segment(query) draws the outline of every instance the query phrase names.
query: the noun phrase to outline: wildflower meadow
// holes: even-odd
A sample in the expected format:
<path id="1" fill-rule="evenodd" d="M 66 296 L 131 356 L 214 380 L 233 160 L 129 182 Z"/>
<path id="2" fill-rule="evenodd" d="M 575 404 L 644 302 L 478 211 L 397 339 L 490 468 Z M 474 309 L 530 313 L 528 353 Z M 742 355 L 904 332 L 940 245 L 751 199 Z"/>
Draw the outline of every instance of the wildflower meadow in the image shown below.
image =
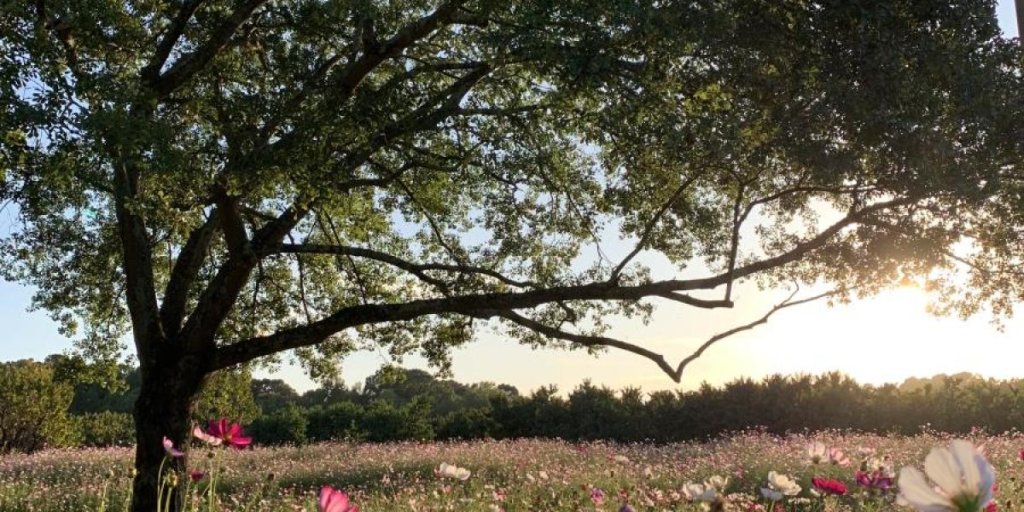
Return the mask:
<path id="1" fill-rule="evenodd" d="M 295 447 L 261 447 L 251 441 L 238 424 L 217 420 L 195 431 L 186 475 L 165 471 L 160 485 L 163 497 L 181 485 L 187 498 L 187 511 L 315 511 L 319 512 L 394 511 L 642 511 L 725 510 L 748 511 L 916 510 L 924 512 L 1012 510 L 1024 505 L 1023 434 L 990 435 L 980 431 L 959 438 L 933 432 L 910 436 L 886 436 L 836 432 L 781 437 L 755 431 L 737 433 L 706 443 L 647 444 L 574 443 L 557 440 L 528 440 L 368 444 L 334 442 Z M 7 512 L 122 511 L 128 508 L 132 466 L 131 448 L 49 450 L 0 458 L 0 510 Z M 179 447 L 164 443 L 168 459 L 181 456 Z"/>

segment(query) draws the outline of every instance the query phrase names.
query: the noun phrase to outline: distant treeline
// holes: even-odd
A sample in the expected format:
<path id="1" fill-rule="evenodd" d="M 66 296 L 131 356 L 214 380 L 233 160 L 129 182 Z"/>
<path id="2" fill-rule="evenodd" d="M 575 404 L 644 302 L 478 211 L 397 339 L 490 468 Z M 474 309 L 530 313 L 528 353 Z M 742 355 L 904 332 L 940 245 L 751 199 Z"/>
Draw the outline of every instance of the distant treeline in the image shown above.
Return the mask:
<path id="1" fill-rule="evenodd" d="M 788 376 L 774 375 L 761 380 L 739 379 L 719 387 L 704 385 L 693 391 L 662 391 L 646 394 L 634 387 L 617 391 L 585 382 L 563 397 L 553 385 L 523 396 L 513 385 L 487 383 L 465 384 L 437 378 L 422 370 L 394 370 L 380 373 L 355 386 L 329 385 L 300 394 L 281 380 L 252 379 L 247 371 L 222 373 L 208 383 L 196 408 L 195 421 L 223 415 L 244 423 L 258 444 L 300 443 L 340 439 L 372 441 L 536 437 L 594 440 L 669 442 L 706 439 L 724 433 L 758 427 L 777 434 L 807 430 L 844 429 L 883 433 L 912 434 L 926 428 L 958 434 L 979 427 L 998 433 L 1024 426 L 1024 380 L 999 381 L 966 374 L 907 380 L 902 385 L 865 386 L 840 373 Z M 109 445 L 133 443 L 131 412 L 139 381 L 136 371 L 122 367 L 116 386 L 74 376 L 90 374 L 56 356 L 44 363 L 20 362 L 0 364 L 0 380 L 11 385 L 0 390 L 0 451 L 15 449 L 31 450 L 46 445 Z M 45 426 L 35 437 L 25 434 L 26 425 Z"/>

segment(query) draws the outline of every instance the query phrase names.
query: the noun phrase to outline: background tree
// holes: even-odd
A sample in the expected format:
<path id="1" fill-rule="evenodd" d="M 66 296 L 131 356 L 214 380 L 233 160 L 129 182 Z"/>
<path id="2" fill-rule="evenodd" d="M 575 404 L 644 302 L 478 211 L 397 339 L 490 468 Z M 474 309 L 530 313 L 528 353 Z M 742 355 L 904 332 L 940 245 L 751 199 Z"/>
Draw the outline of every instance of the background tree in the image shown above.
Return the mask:
<path id="1" fill-rule="evenodd" d="M 917 278 L 938 295 L 937 311 L 971 314 L 984 307 L 1005 315 L 1021 295 L 1021 96 L 1020 48 L 999 35 L 991 1 L 902 0 L 876 3 L 733 0 L 724 2 L 403 0 L 398 2 L 281 0 L 41 0 L 7 3 L 0 16 L 0 201 L 14 204 L 15 225 L 2 237 L 2 276 L 36 287 L 35 304 L 51 312 L 90 356 L 109 357 L 130 330 L 142 380 L 134 412 L 138 440 L 133 510 L 152 511 L 163 435 L 183 443 L 195 400 L 208 376 L 242 364 L 273 362 L 286 350 L 305 363 L 314 377 L 332 379 L 339 356 L 373 346 L 396 357 L 419 352 L 444 371 L 450 349 L 469 342 L 480 326 L 494 327 L 530 345 L 595 350 L 610 346 L 646 357 L 677 381 L 689 362 L 718 340 L 810 298 L 792 296 L 761 318 L 711 339 L 679 364 L 635 343 L 606 336 L 607 319 L 617 315 L 646 317 L 656 301 L 706 309 L 732 307 L 735 282 L 822 284 L 840 300 Z M 654 279 L 637 258 L 643 251 L 657 252 L 688 273 Z M 627 256 L 609 258 L 599 239 L 619 235 L 636 243 Z"/>
<path id="2" fill-rule="evenodd" d="M 0 453 L 11 451 L 32 451 L 48 447 L 56 447 L 74 444 L 77 432 L 67 410 L 72 398 L 72 384 L 54 379 L 54 369 L 47 364 L 24 360 L 0 363 L 0 410 Z"/>

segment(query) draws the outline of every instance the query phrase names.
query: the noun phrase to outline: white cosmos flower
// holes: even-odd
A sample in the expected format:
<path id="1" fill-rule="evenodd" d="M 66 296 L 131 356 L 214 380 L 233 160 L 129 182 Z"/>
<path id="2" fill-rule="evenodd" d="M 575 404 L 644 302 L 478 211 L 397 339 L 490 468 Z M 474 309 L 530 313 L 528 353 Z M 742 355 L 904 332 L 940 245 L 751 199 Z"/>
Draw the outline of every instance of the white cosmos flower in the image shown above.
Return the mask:
<path id="1" fill-rule="evenodd" d="M 471 472 L 467 469 L 445 463 L 442 463 L 438 468 L 435 473 L 442 477 L 455 478 L 464 481 L 470 478 Z"/>
<path id="2" fill-rule="evenodd" d="M 781 492 L 775 491 L 769 488 L 761 488 L 761 492 L 762 496 L 763 496 L 771 501 L 779 501 L 785 496 Z"/>
<path id="3" fill-rule="evenodd" d="M 706 479 L 704 483 L 706 487 L 714 488 L 720 492 L 724 491 L 724 490 L 728 483 L 728 477 L 723 477 L 718 475 L 714 475 Z"/>
<path id="4" fill-rule="evenodd" d="M 771 470 L 768 475 L 768 485 L 770 489 L 781 493 L 790 496 L 798 494 L 801 490 L 801 487 L 793 480 L 788 476 Z"/>
<path id="5" fill-rule="evenodd" d="M 718 493 L 715 487 L 694 483 L 688 482 L 683 485 L 682 490 L 683 495 L 689 500 L 693 501 L 708 502 L 712 502 L 718 500 Z"/>
<path id="6" fill-rule="evenodd" d="M 898 482 L 900 492 L 899 502 L 910 506 L 921 512 L 977 512 L 984 509 L 993 499 L 992 490 L 995 483 L 995 473 L 993 468 L 984 457 L 971 443 L 961 440 L 953 440 L 948 448 L 934 447 L 924 461 L 925 472 L 935 486 L 928 482 L 920 471 L 912 467 L 905 467 L 901 469 Z"/>
<path id="7" fill-rule="evenodd" d="M 807 446 L 805 462 L 812 464 L 816 464 L 820 463 L 827 458 L 827 447 L 822 443 L 818 441 L 814 441 Z"/>

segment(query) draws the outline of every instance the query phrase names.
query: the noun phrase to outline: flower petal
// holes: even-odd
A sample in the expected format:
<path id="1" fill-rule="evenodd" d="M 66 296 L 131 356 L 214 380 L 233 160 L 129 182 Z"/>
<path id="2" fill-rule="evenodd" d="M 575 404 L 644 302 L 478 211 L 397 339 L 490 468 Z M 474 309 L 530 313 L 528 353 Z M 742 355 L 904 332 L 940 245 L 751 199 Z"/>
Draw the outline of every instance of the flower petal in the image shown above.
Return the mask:
<path id="1" fill-rule="evenodd" d="M 955 457 L 948 449 L 937 447 L 932 449 L 925 460 L 924 467 L 927 476 L 933 481 L 945 492 L 948 497 L 954 497 L 963 493 L 964 489 L 962 481 L 961 468 Z"/>
<path id="2" fill-rule="evenodd" d="M 898 484 L 900 493 L 899 498 L 908 505 L 920 510 L 955 510 L 950 501 L 935 491 L 926 481 L 923 474 L 915 468 L 905 467 L 900 470 Z"/>
<path id="3" fill-rule="evenodd" d="M 978 489 L 981 481 L 981 474 L 977 463 L 976 456 L 980 455 L 976 448 L 969 442 L 964 440 L 953 440 L 950 445 L 950 449 L 962 471 L 964 482 L 967 489 L 974 490 Z"/>

